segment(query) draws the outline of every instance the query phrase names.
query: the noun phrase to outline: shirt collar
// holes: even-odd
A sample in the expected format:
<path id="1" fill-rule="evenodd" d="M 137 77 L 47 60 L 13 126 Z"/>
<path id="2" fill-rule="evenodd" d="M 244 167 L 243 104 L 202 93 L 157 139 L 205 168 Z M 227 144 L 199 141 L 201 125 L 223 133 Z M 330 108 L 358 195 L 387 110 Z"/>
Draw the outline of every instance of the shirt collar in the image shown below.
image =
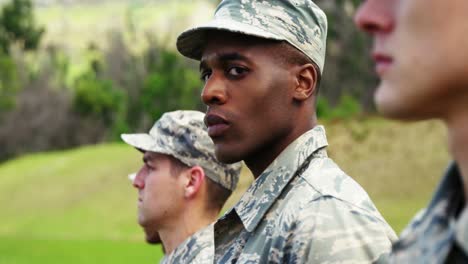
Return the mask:
<path id="1" fill-rule="evenodd" d="M 251 185 L 232 210 L 225 214 L 228 215 L 234 210 L 238 215 L 247 231 L 250 232 L 254 230 L 265 214 L 275 201 L 297 172 L 314 153 L 328 145 L 326 138 L 324 126 L 317 126 L 302 135 L 290 144 L 265 170 Z"/>
<path id="2" fill-rule="evenodd" d="M 196 257 L 203 253 L 199 252 L 205 248 L 209 248 L 209 250 L 214 252 L 214 240 L 213 242 L 214 234 L 214 223 L 213 223 L 199 230 L 191 236 L 185 240 L 179 245 L 168 255 L 164 256 L 160 263 L 171 263 L 177 260 L 182 261 L 185 263 L 189 263 L 196 259 Z"/>
<path id="3" fill-rule="evenodd" d="M 468 209 L 466 208 L 463 185 L 463 180 L 460 173 L 459 169 L 456 163 L 452 163 L 448 170 L 440 187 L 437 193 L 441 192 L 445 192 L 449 197 L 448 201 L 450 210 L 448 212 L 450 219 L 453 224 L 455 236 L 455 240 L 458 246 L 468 255 Z M 459 213 L 461 207 L 461 212 Z"/>
<path id="4" fill-rule="evenodd" d="M 448 229 L 449 235 L 454 239 L 456 244 L 468 255 L 468 209 L 463 209 L 465 202 L 463 186 L 463 182 L 457 165 L 454 161 L 448 168 L 424 214 L 426 214 L 420 218 L 424 219 L 427 217 L 431 217 L 431 219 L 436 219 L 440 223 L 446 223 Z M 462 209 L 461 214 L 460 209 Z"/>
<path id="5" fill-rule="evenodd" d="M 457 213 L 457 210 L 462 202 L 464 198 L 463 189 L 463 185 L 460 173 L 459 174 L 458 166 L 453 162 L 448 168 L 442 180 L 436 190 L 435 194 L 432 199 L 428 206 L 427 211 L 431 211 L 433 208 L 438 206 L 441 201 L 448 201 L 447 205 L 444 211 L 445 216 L 449 217 L 453 216 L 454 218 Z"/>

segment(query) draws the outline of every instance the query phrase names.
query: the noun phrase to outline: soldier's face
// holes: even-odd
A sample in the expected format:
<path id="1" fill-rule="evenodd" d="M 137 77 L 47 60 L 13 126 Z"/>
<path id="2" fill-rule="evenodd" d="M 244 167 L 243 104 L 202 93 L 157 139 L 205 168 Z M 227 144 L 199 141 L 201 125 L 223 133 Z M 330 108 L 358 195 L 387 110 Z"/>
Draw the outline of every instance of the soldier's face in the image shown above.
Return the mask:
<path id="1" fill-rule="evenodd" d="M 355 21 L 358 27 L 372 35 L 374 42 L 372 54 L 376 63 L 376 70 L 381 80 L 375 95 L 376 104 L 381 112 L 390 117 L 404 119 L 444 118 L 462 102 L 466 103 L 468 95 L 468 52 L 464 51 L 468 44 L 468 0 L 452 0 L 448 1 L 434 0 L 365 0 L 361 5 L 355 17 Z"/>
<path id="2" fill-rule="evenodd" d="M 254 156 L 258 155 L 268 147 L 281 145 L 291 131 L 294 120 L 291 110 L 293 103 L 291 92 L 291 75 L 285 67 L 279 65 L 274 58 L 274 44 L 259 43 L 252 39 L 247 39 L 239 35 L 224 33 L 217 33 L 210 36 L 208 44 L 203 53 L 200 65 L 200 72 L 205 84 L 202 93 L 202 100 L 208 106 L 205 119 L 210 137 L 214 140 L 217 159 L 224 162 L 233 162 L 250 159 Z"/>
<path id="3" fill-rule="evenodd" d="M 180 214 L 183 203 L 183 186 L 182 188 L 179 175 L 172 175 L 171 165 L 171 161 L 169 157 L 165 155 L 151 152 L 146 152 L 143 159 L 144 163 L 134 179 L 133 184 L 138 190 L 138 221 L 145 231 L 152 232 L 146 235 L 152 235 L 158 230 L 170 227 L 171 223 Z"/>

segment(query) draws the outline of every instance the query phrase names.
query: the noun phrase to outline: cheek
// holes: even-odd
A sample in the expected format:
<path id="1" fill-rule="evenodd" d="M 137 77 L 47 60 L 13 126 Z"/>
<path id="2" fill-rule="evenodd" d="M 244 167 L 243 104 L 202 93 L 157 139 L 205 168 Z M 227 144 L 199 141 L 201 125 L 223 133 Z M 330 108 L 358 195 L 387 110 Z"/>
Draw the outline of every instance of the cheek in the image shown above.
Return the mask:
<path id="1" fill-rule="evenodd" d="M 261 137 L 269 138 L 268 137 L 278 133 L 279 130 L 283 131 L 286 122 L 291 119 L 292 113 L 291 114 L 292 102 L 291 95 L 287 93 L 287 87 L 285 82 L 278 82 L 276 83 L 270 83 L 269 90 L 262 98 L 253 102 L 253 106 L 254 112 L 249 116 L 250 125 L 245 128 L 249 131 L 251 141 L 256 141 Z"/>

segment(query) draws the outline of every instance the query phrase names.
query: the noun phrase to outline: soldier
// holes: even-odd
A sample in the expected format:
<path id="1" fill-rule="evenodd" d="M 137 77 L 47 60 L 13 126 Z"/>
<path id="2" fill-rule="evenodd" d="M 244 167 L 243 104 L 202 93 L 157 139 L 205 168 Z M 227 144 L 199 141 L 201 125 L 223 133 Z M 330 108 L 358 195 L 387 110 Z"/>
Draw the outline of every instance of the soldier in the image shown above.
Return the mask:
<path id="1" fill-rule="evenodd" d="M 376 64 L 376 71 L 381 80 L 376 91 L 375 100 L 379 110 L 386 117 L 402 120 L 414 120 L 439 119 L 443 121 L 448 129 L 449 148 L 454 159 L 427 208 L 417 215 L 404 231 L 393 249 L 391 259 L 392 263 L 468 263 L 468 211 L 465 207 L 468 187 L 468 53 L 461 50 L 468 44 L 468 0 L 452 0 L 448 1 L 432 0 L 368 0 L 363 2 L 355 17 L 355 21 L 360 29 L 372 35 L 374 42 L 372 54 Z"/>
<path id="2" fill-rule="evenodd" d="M 217 161 L 214 154 L 214 145 L 207 133 L 206 128 L 203 122 L 204 114 L 197 111 L 176 111 L 164 114 L 154 125 L 148 134 L 122 134 L 122 139 L 128 144 L 142 152 L 144 164 L 133 180 L 133 184 L 138 190 L 138 221 L 145 231 L 149 242 L 156 242 L 160 239 L 167 254 L 161 263 L 213 263 L 213 222 L 217 219 L 221 209 L 227 199 L 235 188 L 237 183 L 241 167 L 240 162 L 228 165 Z"/>
<path id="3" fill-rule="evenodd" d="M 200 71 L 204 84 L 202 99 L 207 106 L 205 121 L 210 137 L 214 140 L 216 157 L 223 162 L 235 162 L 243 160 L 253 173 L 256 179 L 236 205 L 215 223 L 215 263 L 366 263 L 384 261 L 396 236 L 360 185 L 347 175 L 327 156 L 325 130 L 317 124 L 315 108 L 318 86 L 324 65 L 327 22 L 325 13 L 310 0 L 282 0 L 262 1 L 224 0 L 218 5 L 212 22 L 186 30 L 177 39 L 177 48 L 183 55 L 200 61 Z"/>

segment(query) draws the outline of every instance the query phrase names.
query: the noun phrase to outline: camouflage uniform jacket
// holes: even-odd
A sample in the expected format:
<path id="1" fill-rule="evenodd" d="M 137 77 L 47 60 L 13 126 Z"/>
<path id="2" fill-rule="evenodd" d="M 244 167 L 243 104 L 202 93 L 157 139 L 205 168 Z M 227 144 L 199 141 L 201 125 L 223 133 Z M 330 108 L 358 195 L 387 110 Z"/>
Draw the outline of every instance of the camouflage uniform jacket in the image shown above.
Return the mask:
<path id="1" fill-rule="evenodd" d="M 214 260 L 213 226 L 213 224 L 211 224 L 203 229 L 197 232 L 193 235 L 187 239 L 168 255 L 163 258 L 160 263 L 163 264 L 170 264 L 174 263 L 179 264 L 212 264 Z"/>
<path id="2" fill-rule="evenodd" d="M 220 263 L 365 263 L 386 261 L 396 235 L 379 213 L 362 187 L 344 173 L 327 155 L 325 149 L 327 145 L 324 127 L 316 126 L 289 145 L 252 184 L 236 205 L 215 223 L 215 262 Z"/>
<path id="3" fill-rule="evenodd" d="M 468 210 L 464 209 L 464 192 L 461 176 L 456 165 L 452 164 L 444 177 L 428 207 L 417 215 L 406 229 L 402 233 L 400 239 L 394 246 L 390 259 L 392 263 L 468 263 Z"/>

